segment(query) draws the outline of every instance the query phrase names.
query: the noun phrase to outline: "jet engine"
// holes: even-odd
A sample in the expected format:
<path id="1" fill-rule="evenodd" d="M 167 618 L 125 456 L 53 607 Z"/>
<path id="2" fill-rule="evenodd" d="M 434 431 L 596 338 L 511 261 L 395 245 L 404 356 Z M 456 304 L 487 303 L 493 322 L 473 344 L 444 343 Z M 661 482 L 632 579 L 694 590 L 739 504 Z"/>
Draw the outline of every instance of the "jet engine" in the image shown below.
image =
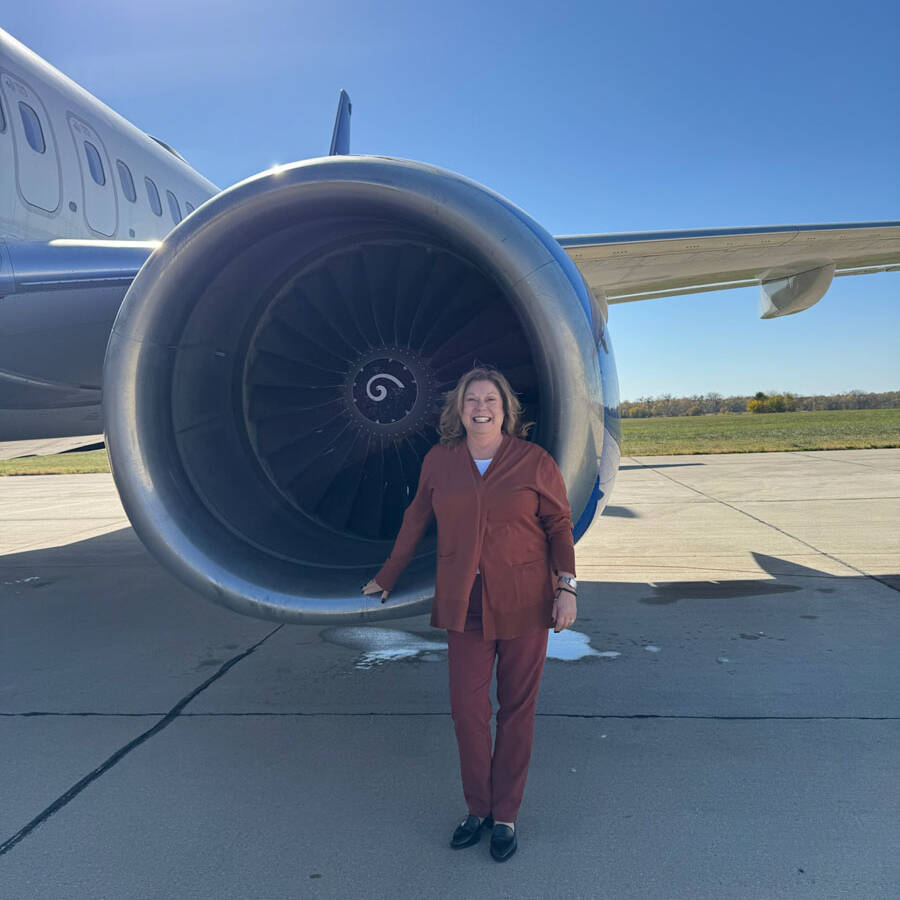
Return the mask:
<path id="1" fill-rule="evenodd" d="M 304 623 L 374 620 L 424 612 L 433 594 L 435 537 L 427 534 L 387 603 L 360 591 L 387 557 L 416 485 L 422 457 L 437 440 L 436 426 L 444 394 L 472 364 L 492 363 L 507 375 L 535 426 L 531 438 L 554 454 L 563 474 L 578 533 L 605 503 L 618 463 L 617 433 L 606 417 L 618 407 L 615 371 L 600 304 L 556 241 L 520 209 L 471 180 L 421 163 L 346 155 L 276 167 L 218 194 L 180 224 L 144 264 L 120 307 L 106 351 L 103 398 L 106 439 L 114 478 L 133 527 L 151 552 L 180 579 L 214 601 L 251 616 Z"/>

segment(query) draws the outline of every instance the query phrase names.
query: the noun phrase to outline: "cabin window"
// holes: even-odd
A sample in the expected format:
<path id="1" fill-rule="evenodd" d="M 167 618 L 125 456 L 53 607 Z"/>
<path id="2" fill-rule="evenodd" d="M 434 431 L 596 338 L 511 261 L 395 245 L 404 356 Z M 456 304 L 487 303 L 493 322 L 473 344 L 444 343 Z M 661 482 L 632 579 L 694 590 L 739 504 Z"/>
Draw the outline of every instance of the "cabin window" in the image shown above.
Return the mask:
<path id="1" fill-rule="evenodd" d="M 171 215 L 174 223 L 177 224 L 183 219 L 177 198 L 171 191 L 167 190 L 167 199 Z"/>
<path id="2" fill-rule="evenodd" d="M 188 214 L 193 213 L 195 209 L 194 205 L 189 202 L 190 201 L 185 201 L 185 207 L 187 211 Z"/>
<path id="3" fill-rule="evenodd" d="M 101 186 L 105 185 L 106 181 L 104 169 L 100 155 L 95 145 L 88 141 L 84 141 L 84 146 L 90 172 L 91 176 L 96 183 Z"/>
<path id="4" fill-rule="evenodd" d="M 116 163 L 119 175 L 120 183 L 124 194 L 128 200 L 133 203 L 136 201 L 136 191 L 132 175 L 127 165 L 119 159 Z"/>
<path id="5" fill-rule="evenodd" d="M 33 150 L 39 153 L 44 153 L 46 149 L 45 141 L 40 121 L 34 109 L 29 105 L 19 100 L 19 107 L 27 141 Z"/>
<path id="6" fill-rule="evenodd" d="M 162 208 L 159 193 L 156 185 L 150 177 L 145 177 L 145 182 L 149 203 L 155 215 L 160 216 L 162 215 Z"/>

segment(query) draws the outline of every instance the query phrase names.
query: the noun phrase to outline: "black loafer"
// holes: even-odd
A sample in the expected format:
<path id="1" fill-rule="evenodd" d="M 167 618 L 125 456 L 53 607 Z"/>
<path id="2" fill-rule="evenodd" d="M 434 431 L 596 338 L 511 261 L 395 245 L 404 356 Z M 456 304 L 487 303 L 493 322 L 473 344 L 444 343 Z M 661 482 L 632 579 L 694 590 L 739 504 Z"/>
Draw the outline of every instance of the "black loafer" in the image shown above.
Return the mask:
<path id="1" fill-rule="evenodd" d="M 476 844 L 480 839 L 482 827 L 487 828 L 493 828 L 493 819 L 490 814 L 482 821 L 476 816 L 469 814 L 466 818 L 455 830 L 451 840 L 451 847 L 455 849 L 461 849 Z"/>
<path id="2" fill-rule="evenodd" d="M 492 858 L 499 862 L 508 860 L 515 852 L 517 848 L 517 844 L 516 829 L 513 829 L 506 825 L 497 824 L 493 826 L 490 846 L 490 850 Z"/>

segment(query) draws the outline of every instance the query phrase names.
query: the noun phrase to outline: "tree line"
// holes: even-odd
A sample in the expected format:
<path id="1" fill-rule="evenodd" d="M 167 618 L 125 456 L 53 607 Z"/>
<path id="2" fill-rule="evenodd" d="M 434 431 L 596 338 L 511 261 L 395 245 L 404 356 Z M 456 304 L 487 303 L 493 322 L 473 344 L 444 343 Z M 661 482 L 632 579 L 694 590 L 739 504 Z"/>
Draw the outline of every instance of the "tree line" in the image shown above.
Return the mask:
<path id="1" fill-rule="evenodd" d="M 662 416 L 683 416 L 725 413 L 838 410 L 900 408 L 900 391 L 874 392 L 852 390 L 841 394 L 803 396 L 787 392 L 768 394 L 761 391 L 752 396 L 726 396 L 713 392 L 707 394 L 684 397 L 676 397 L 666 394 L 656 397 L 642 397 L 635 401 L 625 401 L 620 404 L 620 416 L 626 418 L 642 418 Z"/>

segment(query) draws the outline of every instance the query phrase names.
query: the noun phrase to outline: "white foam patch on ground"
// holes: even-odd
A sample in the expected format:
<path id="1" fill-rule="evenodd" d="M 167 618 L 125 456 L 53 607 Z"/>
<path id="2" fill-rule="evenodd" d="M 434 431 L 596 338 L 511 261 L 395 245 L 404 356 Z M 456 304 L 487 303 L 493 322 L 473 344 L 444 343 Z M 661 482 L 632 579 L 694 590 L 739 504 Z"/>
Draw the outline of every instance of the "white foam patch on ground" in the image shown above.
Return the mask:
<path id="1" fill-rule="evenodd" d="M 365 669 L 390 661 L 416 658 L 420 656 L 427 661 L 435 661 L 440 658 L 435 651 L 446 651 L 447 643 L 400 630 L 365 626 L 330 627 L 322 632 L 321 636 L 324 640 L 346 647 L 363 651 L 356 663 L 356 668 Z"/>
<path id="2" fill-rule="evenodd" d="M 568 661 L 572 661 L 591 656 L 602 656 L 607 655 L 590 646 L 589 635 L 567 629 L 557 633 L 551 630 L 548 637 L 547 658 Z"/>
<path id="3" fill-rule="evenodd" d="M 339 626 L 325 629 L 321 633 L 322 640 L 362 652 L 355 664 L 355 668 L 366 669 L 391 661 L 417 659 L 430 662 L 446 660 L 447 642 L 441 640 L 396 629 L 367 626 Z M 592 647 L 588 635 L 567 629 L 557 634 L 550 630 L 548 638 L 547 658 L 565 661 L 573 661 L 593 656 L 612 658 L 622 655 L 616 651 L 599 651 Z"/>

